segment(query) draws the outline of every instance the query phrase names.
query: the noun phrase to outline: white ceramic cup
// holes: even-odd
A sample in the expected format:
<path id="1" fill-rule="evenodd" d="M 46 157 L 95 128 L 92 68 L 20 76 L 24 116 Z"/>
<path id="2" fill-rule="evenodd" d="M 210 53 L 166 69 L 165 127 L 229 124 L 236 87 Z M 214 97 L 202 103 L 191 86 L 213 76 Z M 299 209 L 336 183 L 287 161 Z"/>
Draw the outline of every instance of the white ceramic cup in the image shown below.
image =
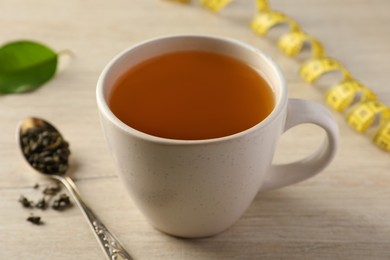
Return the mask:
<path id="1" fill-rule="evenodd" d="M 180 35 L 153 39 L 131 47 L 118 55 L 106 66 L 97 83 L 97 102 L 104 134 L 113 157 L 119 169 L 120 178 L 136 205 L 153 226 L 162 232 L 181 237 L 204 237 L 216 234 L 226 229 L 235 223 L 249 206 L 258 192 L 287 186 L 309 178 L 319 172 L 330 163 L 334 156 L 338 145 L 338 128 L 330 113 L 322 106 L 309 101 L 287 98 L 287 84 L 276 64 L 268 57 L 256 48 L 232 39 L 207 36 Z M 176 140 L 157 137 L 139 131 L 121 122 L 112 112 L 107 104 L 107 100 L 114 82 L 128 69 L 150 58 L 167 53 L 187 50 L 209 51 L 234 57 L 253 67 L 267 80 L 275 95 L 275 106 L 272 112 L 262 121 L 250 129 L 225 137 L 203 140 Z M 303 123 L 316 124 L 325 130 L 326 138 L 322 146 L 310 156 L 302 160 L 284 165 L 272 165 L 275 147 L 281 134 L 290 128 Z M 300 140 L 296 140 L 297 145 L 303 145 Z"/>

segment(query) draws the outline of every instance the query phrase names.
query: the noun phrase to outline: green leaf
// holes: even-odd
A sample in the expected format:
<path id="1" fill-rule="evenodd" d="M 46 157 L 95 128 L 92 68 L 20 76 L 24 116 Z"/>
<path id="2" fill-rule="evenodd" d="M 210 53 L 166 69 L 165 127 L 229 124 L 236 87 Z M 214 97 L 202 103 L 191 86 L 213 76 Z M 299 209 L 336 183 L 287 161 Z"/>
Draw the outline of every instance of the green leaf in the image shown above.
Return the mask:
<path id="1" fill-rule="evenodd" d="M 53 77 L 56 71 L 58 60 L 58 54 L 46 46 L 36 42 L 28 41 L 17 41 L 6 44 L 0 47 L 0 94 L 17 93 L 28 91 L 38 88 Z"/>

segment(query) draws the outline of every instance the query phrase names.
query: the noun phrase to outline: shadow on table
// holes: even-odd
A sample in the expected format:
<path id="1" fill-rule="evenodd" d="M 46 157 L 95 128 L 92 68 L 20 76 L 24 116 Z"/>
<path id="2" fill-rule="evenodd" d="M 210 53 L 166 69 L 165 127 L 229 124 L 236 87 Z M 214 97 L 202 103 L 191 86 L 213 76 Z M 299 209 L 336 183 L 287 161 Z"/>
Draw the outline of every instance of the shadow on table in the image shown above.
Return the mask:
<path id="1" fill-rule="evenodd" d="M 308 193 L 304 189 L 288 188 L 281 190 L 259 193 L 251 206 L 239 221 L 231 228 L 216 236 L 203 239 L 177 239 L 176 244 L 180 244 L 185 259 L 229 259 L 265 259 L 269 258 L 278 259 L 355 259 L 363 259 L 360 257 L 370 256 L 370 252 L 358 249 L 360 244 L 367 245 L 371 240 L 364 235 L 382 232 L 374 223 L 370 223 L 362 216 L 352 214 L 343 209 L 346 203 L 353 201 L 348 198 L 338 198 L 335 202 L 335 197 L 331 198 L 318 192 L 312 190 Z M 307 194 L 317 194 L 308 198 Z"/>

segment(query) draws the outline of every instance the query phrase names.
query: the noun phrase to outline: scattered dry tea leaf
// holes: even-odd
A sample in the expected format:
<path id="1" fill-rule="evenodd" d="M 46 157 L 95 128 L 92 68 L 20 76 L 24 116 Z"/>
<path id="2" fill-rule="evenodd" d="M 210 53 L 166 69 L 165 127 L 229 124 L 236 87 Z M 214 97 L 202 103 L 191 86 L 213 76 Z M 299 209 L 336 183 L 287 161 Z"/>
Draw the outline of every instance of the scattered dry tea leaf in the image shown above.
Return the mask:
<path id="1" fill-rule="evenodd" d="M 23 205 L 23 207 L 27 208 L 31 208 L 33 205 L 33 201 L 29 200 L 23 195 L 21 195 L 18 201 Z"/>
<path id="2" fill-rule="evenodd" d="M 40 216 L 36 216 L 30 215 L 32 216 L 29 216 L 26 220 L 36 225 L 42 225 L 43 223 Z"/>
<path id="3" fill-rule="evenodd" d="M 52 207 L 53 209 L 58 210 L 63 210 L 71 206 L 71 202 L 69 196 L 64 193 L 62 194 L 61 194 L 59 198 L 55 200 L 54 201 Z"/>
<path id="4" fill-rule="evenodd" d="M 67 194 L 63 193 L 58 196 L 57 195 L 61 190 L 60 184 L 56 181 L 49 184 L 45 185 L 36 184 L 32 187 L 34 190 L 41 191 L 43 196 L 35 202 L 27 198 L 23 195 L 20 196 L 19 201 L 23 207 L 32 209 L 36 208 L 38 209 L 45 210 L 50 207 L 55 210 L 60 211 L 66 210 L 72 206 L 71 200 Z M 36 225 L 40 225 L 44 224 L 39 216 L 30 215 L 26 220 Z M 43 187 L 43 190 L 38 188 Z"/>

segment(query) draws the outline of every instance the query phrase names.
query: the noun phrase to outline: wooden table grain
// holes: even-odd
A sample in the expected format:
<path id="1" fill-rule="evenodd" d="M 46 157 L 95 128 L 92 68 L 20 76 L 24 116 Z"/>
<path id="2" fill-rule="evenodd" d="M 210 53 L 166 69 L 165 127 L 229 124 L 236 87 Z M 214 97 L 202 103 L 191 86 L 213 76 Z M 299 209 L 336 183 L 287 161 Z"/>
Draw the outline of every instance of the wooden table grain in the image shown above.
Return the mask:
<path id="1" fill-rule="evenodd" d="M 103 254 L 83 216 L 76 206 L 62 212 L 51 210 L 41 211 L 22 208 L 17 201 L 21 194 L 33 199 L 40 198 L 40 192 L 31 187 L 36 183 L 45 184 L 47 180 L 34 173 L 22 160 L 16 141 L 16 128 L 20 120 L 31 115 L 42 117 L 52 121 L 62 132 L 70 143 L 72 152 L 70 173 L 88 203 L 120 239 L 136 259 L 384 259 L 390 259 L 390 154 L 375 147 L 367 135 L 358 134 L 347 126 L 341 114 L 333 113 L 341 129 L 340 151 L 334 162 L 318 176 L 302 183 L 278 190 L 260 193 L 243 217 L 230 229 L 214 237 L 194 240 L 174 238 L 161 233 L 149 225 L 136 207 L 120 182 L 101 132 L 95 99 L 95 85 L 101 70 L 112 57 L 125 48 L 152 37 L 171 34 L 205 34 L 231 37 L 254 45 L 266 52 L 280 65 L 289 83 L 290 97 L 304 98 L 325 104 L 322 91 L 303 82 L 297 74 L 300 62 L 286 57 L 279 52 L 272 37 L 260 38 L 249 30 L 248 24 L 254 14 L 254 0 L 237 0 L 217 15 L 202 9 L 197 2 L 190 5 L 182 5 L 160 0 L 69 0 L 65 1 L 43 0 L 0 0 L 0 44 L 19 39 L 30 39 L 45 43 L 58 51 L 69 50 L 74 54 L 66 67 L 52 80 L 37 91 L 25 94 L 0 96 L 0 259 L 81 259 L 85 260 L 105 259 Z M 355 76 L 374 91 L 385 104 L 390 105 L 389 75 L 390 69 L 390 0 L 293 0 L 271 0 L 271 6 L 288 14 L 297 20 L 307 32 L 316 36 L 323 42 L 330 56 L 338 58 Z M 318 146 L 323 133 L 315 127 L 301 126 L 286 133 L 280 141 L 275 161 L 290 161 L 305 156 Z M 45 223 L 41 226 L 32 225 L 25 220 L 31 212 L 42 217 Z"/>

